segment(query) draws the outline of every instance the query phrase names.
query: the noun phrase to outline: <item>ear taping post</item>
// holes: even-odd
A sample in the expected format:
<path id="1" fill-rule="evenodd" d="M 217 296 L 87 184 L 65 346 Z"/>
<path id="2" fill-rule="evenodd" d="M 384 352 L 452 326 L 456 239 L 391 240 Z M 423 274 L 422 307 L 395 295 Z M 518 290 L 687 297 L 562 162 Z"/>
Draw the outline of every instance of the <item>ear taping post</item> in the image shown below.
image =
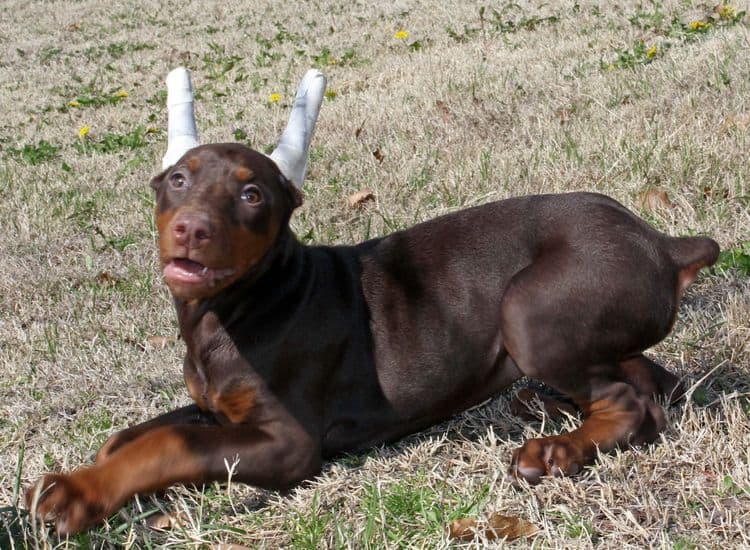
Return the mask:
<path id="1" fill-rule="evenodd" d="M 289 120 L 276 148 L 270 156 L 280 170 L 297 188 L 301 188 L 305 177 L 309 149 L 324 95 L 327 82 L 325 75 L 319 71 L 312 69 L 306 73 L 301 81 L 296 94 Z M 167 98 L 168 118 L 168 146 L 162 161 L 162 167 L 167 168 L 173 165 L 189 150 L 199 145 L 194 112 L 194 100 L 190 72 L 182 66 L 170 72 L 166 80 L 168 94 Z"/>
<path id="2" fill-rule="evenodd" d="M 162 167 L 167 168 L 173 165 L 189 150 L 199 145 L 198 136 L 195 119 L 193 93 L 190 72 L 182 66 L 170 72 L 166 80 L 167 87 L 168 129 L 168 146 L 162 161 Z"/>
<path id="3" fill-rule="evenodd" d="M 305 177 L 309 149 L 323 98 L 327 81 L 324 74 L 312 68 L 304 75 L 297 92 L 287 126 L 280 139 L 277 148 L 271 153 L 270 157 L 277 165 L 281 172 L 299 188 L 301 188 Z"/>

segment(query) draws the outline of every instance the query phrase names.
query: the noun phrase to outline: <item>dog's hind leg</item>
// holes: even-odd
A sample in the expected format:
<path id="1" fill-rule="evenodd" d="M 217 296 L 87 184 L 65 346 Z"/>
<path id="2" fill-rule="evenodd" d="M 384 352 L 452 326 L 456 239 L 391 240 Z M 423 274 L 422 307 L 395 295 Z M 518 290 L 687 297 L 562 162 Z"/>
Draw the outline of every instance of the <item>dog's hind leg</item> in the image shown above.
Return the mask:
<path id="1" fill-rule="evenodd" d="M 549 390 L 543 389 L 526 387 L 519 390 L 512 401 L 510 407 L 513 414 L 525 420 L 537 420 L 541 419 L 542 415 L 546 415 L 550 418 L 559 418 L 569 414 L 574 416 L 577 412 L 576 406 L 565 396 L 559 394 L 551 395 Z"/>
<path id="2" fill-rule="evenodd" d="M 572 475 L 593 462 L 598 451 L 606 452 L 615 448 L 654 441 L 665 424 L 664 412 L 651 398 L 652 393 L 669 393 L 677 384 L 668 373 L 641 355 L 638 351 L 665 337 L 671 319 L 659 317 L 661 310 L 652 310 L 652 303 L 660 297 L 661 288 L 636 288 L 640 294 L 626 301 L 614 293 L 628 288 L 614 284 L 603 288 L 596 275 L 586 271 L 579 260 L 563 251 L 556 253 L 549 253 L 515 276 L 504 295 L 501 310 L 501 328 L 506 349 L 524 374 L 549 386 L 571 398 L 585 415 L 582 425 L 570 433 L 530 440 L 513 453 L 511 472 L 535 484 L 544 475 Z"/>
<path id="3" fill-rule="evenodd" d="M 684 388 L 679 379 L 660 365 L 641 354 L 620 361 L 618 366 L 622 380 L 632 385 L 642 394 L 657 399 L 661 399 L 668 404 L 673 404 L 679 401 L 684 395 Z M 543 413 L 552 418 L 558 418 L 567 415 L 575 415 L 577 411 L 576 406 L 568 396 L 560 394 L 551 390 L 526 387 L 519 390 L 511 403 L 511 412 L 516 415 L 526 420 L 538 420 Z"/>
<path id="4" fill-rule="evenodd" d="M 522 477 L 531 483 L 537 483 L 542 476 L 574 475 L 593 462 L 598 451 L 606 452 L 617 447 L 652 442 L 665 425 L 664 412 L 652 399 L 639 393 L 632 385 L 620 381 L 600 385 L 593 393 L 593 400 L 588 403 L 578 401 L 586 417 L 579 428 L 569 433 L 529 440 L 513 452 L 510 473 L 517 477 Z"/>
<path id="5" fill-rule="evenodd" d="M 685 391 L 677 376 L 673 374 L 657 363 L 641 354 L 620 361 L 619 366 L 623 379 L 637 388 L 640 393 L 665 400 L 667 404 L 674 404 L 682 398 Z"/>

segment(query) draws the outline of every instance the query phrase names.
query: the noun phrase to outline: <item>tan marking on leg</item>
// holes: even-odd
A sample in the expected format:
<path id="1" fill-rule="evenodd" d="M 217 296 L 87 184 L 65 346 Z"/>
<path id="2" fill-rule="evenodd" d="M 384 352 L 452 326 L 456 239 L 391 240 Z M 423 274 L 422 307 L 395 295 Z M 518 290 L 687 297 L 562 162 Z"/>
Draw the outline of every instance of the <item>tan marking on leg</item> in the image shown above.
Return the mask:
<path id="1" fill-rule="evenodd" d="M 524 478 L 531 483 L 537 483 L 543 475 L 552 476 L 575 475 L 585 466 L 593 463 L 598 451 L 607 452 L 613 448 L 652 442 L 663 428 L 665 423 L 663 411 L 649 397 L 638 393 L 634 387 L 624 383 L 612 383 L 602 396 L 589 404 L 579 403 L 586 414 L 586 418 L 580 427 L 566 434 L 529 440 L 512 454 L 511 475 Z"/>
<path id="2" fill-rule="evenodd" d="M 189 443 L 173 426 L 156 429 L 126 444 L 107 460 L 89 467 L 80 469 L 68 474 L 54 474 L 46 476 L 29 490 L 26 496 L 27 506 L 32 507 L 36 504 L 35 512 L 38 517 L 53 519 L 60 534 L 72 534 L 80 531 L 111 515 L 128 499 L 136 493 L 149 492 L 166 487 L 177 481 L 202 481 L 206 464 L 189 447 Z"/>
<path id="3" fill-rule="evenodd" d="M 240 423 L 247 420 L 256 403 L 257 392 L 253 387 L 247 384 L 238 384 L 227 390 L 214 394 L 211 399 L 214 408 L 223 414 L 233 423 Z"/>

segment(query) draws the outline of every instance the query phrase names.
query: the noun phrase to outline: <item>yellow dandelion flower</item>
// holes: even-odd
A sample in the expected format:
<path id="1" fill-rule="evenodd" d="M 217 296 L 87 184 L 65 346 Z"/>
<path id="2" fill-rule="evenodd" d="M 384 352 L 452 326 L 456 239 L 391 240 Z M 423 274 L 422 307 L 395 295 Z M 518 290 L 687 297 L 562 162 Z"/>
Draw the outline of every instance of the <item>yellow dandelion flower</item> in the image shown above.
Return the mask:
<path id="1" fill-rule="evenodd" d="M 125 98 L 129 96 L 129 94 L 128 92 L 124 90 L 121 90 L 115 93 L 115 95 L 116 97 L 121 98 Z"/>
<path id="2" fill-rule="evenodd" d="M 80 103 L 76 100 L 72 100 L 68 102 L 68 106 L 72 108 L 76 108 L 80 106 Z"/>
<path id="3" fill-rule="evenodd" d="M 708 25 L 705 21 L 697 20 L 692 22 L 689 25 L 690 30 L 697 31 L 706 29 Z"/>
<path id="4" fill-rule="evenodd" d="M 655 45 L 653 46 L 647 50 L 645 54 L 646 58 L 650 59 L 654 57 L 655 57 L 658 52 L 658 48 Z"/>
<path id="5" fill-rule="evenodd" d="M 398 40 L 404 40 L 409 37 L 409 32 L 405 30 L 401 29 L 402 30 L 398 30 L 394 35 L 394 38 Z"/>
<path id="6" fill-rule="evenodd" d="M 735 16 L 735 10 L 733 6 L 727 5 L 723 5 L 719 7 L 718 13 L 721 19 L 733 19 Z"/>
<path id="7" fill-rule="evenodd" d="M 268 96 L 268 102 L 271 103 L 277 103 L 282 99 L 282 95 L 279 93 L 273 93 Z"/>
<path id="8" fill-rule="evenodd" d="M 79 138 L 83 138 L 89 133 L 91 129 L 89 125 L 84 125 L 84 126 L 80 128 L 78 132 Z"/>

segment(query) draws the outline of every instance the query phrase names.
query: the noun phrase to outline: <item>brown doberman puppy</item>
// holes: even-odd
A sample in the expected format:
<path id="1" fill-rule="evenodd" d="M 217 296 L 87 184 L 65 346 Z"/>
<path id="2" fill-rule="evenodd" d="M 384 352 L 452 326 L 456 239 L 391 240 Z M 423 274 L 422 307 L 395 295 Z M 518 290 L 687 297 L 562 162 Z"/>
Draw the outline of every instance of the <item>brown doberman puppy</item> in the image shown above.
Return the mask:
<path id="1" fill-rule="evenodd" d="M 193 148 L 173 166 L 153 179 L 163 275 L 174 297 L 181 333 L 187 348 L 183 374 L 194 403 L 113 435 L 98 453 L 95 464 L 67 474 L 48 474 L 26 496 L 40 517 L 55 519 L 59 533 L 77 532 L 110 515 L 136 493 L 155 491 L 175 483 L 199 483 L 227 478 L 227 464 L 237 460 L 234 479 L 265 488 L 285 490 L 319 472 L 323 458 L 361 449 L 417 431 L 491 397 L 525 374 L 567 395 L 583 410 L 585 421 L 571 433 L 528 441 L 513 453 L 511 473 L 536 484 L 543 475 L 573 475 L 595 459 L 596 452 L 655 440 L 666 420 L 653 395 L 672 395 L 677 379 L 641 353 L 664 338 L 673 325 L 682 293 L 702 268 L 715 262 L 720 248 L 711 238 L 673 238 L 657 232 L 617 202 L 600 194 L 578 193 L 514 198 L 464 210 L 353 247 L 304 246 L 292 234 L 287 223 L 302 197 L 266 156 L 238 144 L 215 144 Z"/>

